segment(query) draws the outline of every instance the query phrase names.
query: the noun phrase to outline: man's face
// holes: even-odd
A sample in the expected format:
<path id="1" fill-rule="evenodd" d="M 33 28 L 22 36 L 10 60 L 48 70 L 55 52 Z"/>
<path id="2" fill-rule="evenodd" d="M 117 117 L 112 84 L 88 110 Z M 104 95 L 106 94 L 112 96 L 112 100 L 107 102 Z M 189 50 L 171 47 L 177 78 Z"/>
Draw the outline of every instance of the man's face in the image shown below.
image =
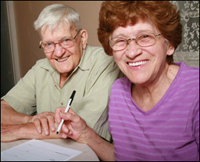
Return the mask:
<path id="1" fill-rule="evenodd" d="M 68 24 L 67 23 L 63 23 L 51 31 L 48 27 L 41 31 L 42 41 L 42 42 L 49 43 L 55 43 L 55 49 L 51 52 L 46 52 L 44 49 L 44 52 L 47 58 L 53 67 L 54 68 L 62 75 L 65 75 L 63 76 L 68 77 L 72 71 L 76 68 L 79 63 L 81 57 L 83 52 L 83 48 L 85 48 L 85 44 L 83 44 L 82 37 L 81 38 L 82 31 L 79 32 L 77 36 L 76 35 L 77 33 L 78 32 L 74 30 L 70 30 L 70 28 Z M 76 36 L 76 38 L 73 42 L 73 46 L 67 48 L 63 48 L 58 42 L 64 38 L 67 38 L 72 39 Z"/>

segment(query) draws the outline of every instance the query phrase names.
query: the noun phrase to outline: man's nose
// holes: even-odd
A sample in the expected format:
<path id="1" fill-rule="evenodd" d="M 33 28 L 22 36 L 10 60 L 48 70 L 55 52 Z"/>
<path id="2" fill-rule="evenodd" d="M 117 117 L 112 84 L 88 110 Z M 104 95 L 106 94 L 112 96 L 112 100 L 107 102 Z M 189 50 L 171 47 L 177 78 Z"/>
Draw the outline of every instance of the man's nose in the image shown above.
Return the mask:
<path id="1" fill-rule="evenodd" d="M 60 43 L 55 43 L 54 46 L 55 44 L 54 55 L 55 55 L 59 57 L 60 56 L 65 52 L 65 50 L 61 45 Z"/>

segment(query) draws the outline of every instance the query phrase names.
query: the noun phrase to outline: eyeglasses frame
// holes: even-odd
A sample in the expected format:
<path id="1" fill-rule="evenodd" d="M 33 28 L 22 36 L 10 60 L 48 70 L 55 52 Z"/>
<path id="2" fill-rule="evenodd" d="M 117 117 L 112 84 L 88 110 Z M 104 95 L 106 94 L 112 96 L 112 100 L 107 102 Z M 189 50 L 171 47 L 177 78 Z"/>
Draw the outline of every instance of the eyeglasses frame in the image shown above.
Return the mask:
<path id="1" fill-rule="evenodd" d="M 54 44 L 54 50 L 48 52 L 51 52 L 55 50 L 55 45 L 58 44 L 63 48 L 69 48 L 67 47 L 63 47 L 60 43 L 65 39 L 61 39 L 59 42 L 55 43 L 56 42 L 50 42 Z M 79 33 L 82 29 L 79 29 L 77 33 L 74 37 L 75 38 L 67 38 L 70 39 L 73 41 L 76 39 Z M 39 49 L 40 48 L 41 50 L 42 47 L 42 43 L 44 42 L 40 41 Z M 69 47 L 71 47 L 70 45 Z"/>
<path id="2" fill-rule="evenodd" d="M 135 40 L 136 43 L 141 47 L 145 47 L 154 45 L 156 41 L 155 39 L 155 41 L 152 45 L 142 46 L 139 44 L 138 44 L 137 39 L 138 37 L 142 35 L 143 34 L 139 35 L 135 38 L 124 39 L 126 40 L 126 46 L 122 49 L 118 50 L 114 50 L 112 47 L 109 40 L 109 43 L 110 47 L 115 51 L 117 51 L 124 50 L 129 44 L 131 40 Z M 157 34 L 151 33 L 147 33 L 150 34 L 151 34 L 155 36 L 155 38 L 158 36 L 163 35 L 161 33 Z M 146 34 L 146 33 L 145 32 L 145 34 Z M 112 40 L 112 39 L 111 38 L 111 40 Z"/>

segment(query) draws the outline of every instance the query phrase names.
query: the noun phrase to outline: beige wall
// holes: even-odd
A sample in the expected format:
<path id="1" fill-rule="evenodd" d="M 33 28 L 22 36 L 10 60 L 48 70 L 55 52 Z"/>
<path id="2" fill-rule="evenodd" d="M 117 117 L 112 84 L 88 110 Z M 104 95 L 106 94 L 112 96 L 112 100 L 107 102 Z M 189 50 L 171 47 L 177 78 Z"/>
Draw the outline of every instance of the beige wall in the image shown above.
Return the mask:
<path id="1" fill-rule="evenodd" d="M 38 59 L 43 58 L 45 57 L 42 50 L 38 48 L 40 39 L 39 34 L 34 30 L 33 23 L 37 18 L 42 9 L 46 6 L 55 3 L 63 3 L 69 5 L 75 9 L 80 15 L 82 24 L 82 27 L 87 30 L 89 35 L 88 44 L 96 46 L 100 46 L 100 44 L 97 37 L 98 19 L 100 6 L 102 2 L 103 1 L 13 1 L 14 13 L 14 15 L 16 23 L 16 37 L 17 42 L 16 42 L 18 49 L 19 60 L 20 72 L 22 78 L 26 73 L 35 63 Z"/>

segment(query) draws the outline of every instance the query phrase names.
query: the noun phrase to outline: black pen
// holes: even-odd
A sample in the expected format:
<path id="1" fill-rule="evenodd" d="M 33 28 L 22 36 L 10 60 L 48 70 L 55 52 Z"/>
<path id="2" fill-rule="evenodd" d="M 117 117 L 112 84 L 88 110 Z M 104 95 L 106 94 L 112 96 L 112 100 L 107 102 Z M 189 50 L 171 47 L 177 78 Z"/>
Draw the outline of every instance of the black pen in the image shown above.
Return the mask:
<path id="1" fill-rule="evenodd" d="M 67 105 L 65 110 L 65 114 L 69 109 L 69 107 L 70 107 L 76 92 L 75 89 L 72 93 Z M 58 134 L 61 128 L 64 121 L 64 119 L 61 120 L 63 121 L 61 121 L 57 130 L 57 134 Z"/>

